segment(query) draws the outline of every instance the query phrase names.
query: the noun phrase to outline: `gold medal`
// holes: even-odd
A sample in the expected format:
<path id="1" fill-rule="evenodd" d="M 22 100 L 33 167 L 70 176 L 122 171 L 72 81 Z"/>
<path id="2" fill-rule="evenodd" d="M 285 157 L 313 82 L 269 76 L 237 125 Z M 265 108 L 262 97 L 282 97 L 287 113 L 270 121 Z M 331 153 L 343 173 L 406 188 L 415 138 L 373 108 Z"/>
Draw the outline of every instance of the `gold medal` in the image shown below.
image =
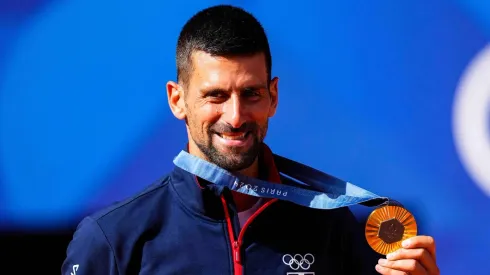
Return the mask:
<path id="1" fill-rule="evenodd" d="M 403 240 L 413 237 L 417 235 L 417 225 L 414 216 L 408 211 L 400 205 L 387 204 L 375 209 L 368 217 L 365 229 L 365 235 L 368 243 L 378 254 L 386 255 L 402 247 L 401 244 Z"/>

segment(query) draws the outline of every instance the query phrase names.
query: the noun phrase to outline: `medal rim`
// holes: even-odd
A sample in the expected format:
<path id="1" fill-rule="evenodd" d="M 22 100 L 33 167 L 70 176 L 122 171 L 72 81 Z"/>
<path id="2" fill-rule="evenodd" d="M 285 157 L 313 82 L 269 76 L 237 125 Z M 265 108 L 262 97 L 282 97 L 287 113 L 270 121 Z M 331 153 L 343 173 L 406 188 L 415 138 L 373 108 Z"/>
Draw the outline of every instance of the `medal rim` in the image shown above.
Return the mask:
<path id="1" fill-rule="evenodd" d="M 366 240 L 369 246 L 375 251 L 380 254 L 385 255 L 402 248 L 401 243 L 404 240 L 416 236 L 418 233 L 418 227 L 417 222 L 413 214 L 409 210 L 402 206 L 397 204 L 386 204 L 376 208 L 376 209 L 371 212 L 366 221 L 364 232 Z M 368 233 L 372 234 L 372 232 L 368 232 L 368 228 L 369 224 L 375 224 L 379 231 L 381 223 L 377 223 L 372 220 L 376 220 L 375 219 L 379 220 L 379 218 L 373 218 L 377 213 L 382 211 L 386 207 L 390 207 L 395 208 L 400 208 L 405 214 L 409 216 L 409 219 L 413 221 L 414 224 L 412 230 L 415 231 L 405 236 L 405 232 L 402 237 L 399 241 L 392 243 L 388 244 L 377 235 L 373 236 L 374 235 L 368 235 Z M 385 249 L 381 249 L 377 248 L 372 244 L 374 239 L 375 240 L 382 242 L 384 247 L 389 246 L 393 246 L 394 248 L 385 253 L 381 250 L 387 250 Z M 385 221 L 391 219 L 395 219 L 403 225 L 406 230 L 407 228 L 400 219 L 394 216 L 384 220 Z"/>

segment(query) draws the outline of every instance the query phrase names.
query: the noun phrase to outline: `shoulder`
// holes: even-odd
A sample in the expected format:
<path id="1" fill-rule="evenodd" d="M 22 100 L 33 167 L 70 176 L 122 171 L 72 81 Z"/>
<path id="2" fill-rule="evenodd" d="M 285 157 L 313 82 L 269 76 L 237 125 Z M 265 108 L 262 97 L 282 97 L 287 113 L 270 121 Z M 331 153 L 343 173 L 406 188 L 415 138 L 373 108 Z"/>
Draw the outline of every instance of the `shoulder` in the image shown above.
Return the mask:
<path id="1" fill-rule="evenodd" d="M 168 187 L 170 180 L 170 175 L 165 175 L 138 193 L 122 201 L 113 204 L 90 215 L 85 216 L 78 224 L 71 240 L 67 248 L 65 260 L 62 267 L 63 274 L 70 274 L 71 270 L 78 269 L 78 274 L 117 274 L 119 261 L 117 260 L 119 255 L 116 247 L 131 245 L 132 240 L 147 229 L 156 219 L 152 217 L 154 211 L 148 211 L 148 209 L 157 209 L 161 208 L 162 204 L 169 201 L 164 199 L 168 194 Z"/>
<path id="2" fill-rule="evenodd" d="M 72 243 L 81 243 L 77 240 L 90 238 L 97 241 L 110 243 L 114 239 L 118 239 L 118 235 L 128 236 L 128 234 L 135 234 L 142 231 L 151 223 L 152 217 L 155 213 L 154 209 L 164 208 L 163 204 L 169 201 L 165 198 L 169 196 L 168 187 L 170 183 L 170 175 L 167 174 L 149 185 L 144 189 L 128 198 L 114 203 L 84 217 L 78 224 L 75 230 Z"/>
<path id="3" fill-rule="evenodd" d="M 163 204 L 169 201 L 165 199 L 169 196 L 170 174 L 166 174 L 159 179 L 149 185 L 141 191 L 123 200 L 114 203 L 87 216 L 85 219 L 91 220 L 99 226 L 102 231 L 106 231 L 117 227 L 117 231 L 122 231 L 128 227 L 128 226 L 134 229 L 134 221 L 137 220 L 141 221 L 149 219 L 152 214 L 154 209 L 158 209 L 164 206 Z"/>

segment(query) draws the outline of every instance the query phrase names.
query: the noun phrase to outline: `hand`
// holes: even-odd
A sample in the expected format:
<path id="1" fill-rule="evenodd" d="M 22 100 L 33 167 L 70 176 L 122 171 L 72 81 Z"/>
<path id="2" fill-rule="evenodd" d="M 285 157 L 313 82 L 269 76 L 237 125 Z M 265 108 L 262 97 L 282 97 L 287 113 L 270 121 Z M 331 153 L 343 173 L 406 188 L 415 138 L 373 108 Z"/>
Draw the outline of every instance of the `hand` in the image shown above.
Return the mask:
<path id="1" fill-rule="evenodd" d="M 439 269 L 436 264 L 435 242 L 433 238 L 429 236 L 415 236 L 402 242 L 402 248 L 387 255 L 386 259 L 380 259 L 376 268 L 379 274 L 387 275 L 439 275 L 440 273 Z"/>

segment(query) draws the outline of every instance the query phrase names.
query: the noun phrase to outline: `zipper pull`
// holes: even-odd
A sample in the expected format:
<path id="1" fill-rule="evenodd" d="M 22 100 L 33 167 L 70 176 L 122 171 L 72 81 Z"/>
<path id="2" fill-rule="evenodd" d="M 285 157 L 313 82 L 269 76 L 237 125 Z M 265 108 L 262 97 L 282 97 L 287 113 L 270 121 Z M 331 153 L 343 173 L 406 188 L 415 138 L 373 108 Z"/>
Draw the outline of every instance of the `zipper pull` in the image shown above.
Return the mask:
<path id="1" fill-rule="evenodd" d="M 234 258 L 235 262 L 240 263 L 241 258 L 240 255 L 240 246 L 238 242 L 236 240 L 233 245 L 234 253 Z"/>

